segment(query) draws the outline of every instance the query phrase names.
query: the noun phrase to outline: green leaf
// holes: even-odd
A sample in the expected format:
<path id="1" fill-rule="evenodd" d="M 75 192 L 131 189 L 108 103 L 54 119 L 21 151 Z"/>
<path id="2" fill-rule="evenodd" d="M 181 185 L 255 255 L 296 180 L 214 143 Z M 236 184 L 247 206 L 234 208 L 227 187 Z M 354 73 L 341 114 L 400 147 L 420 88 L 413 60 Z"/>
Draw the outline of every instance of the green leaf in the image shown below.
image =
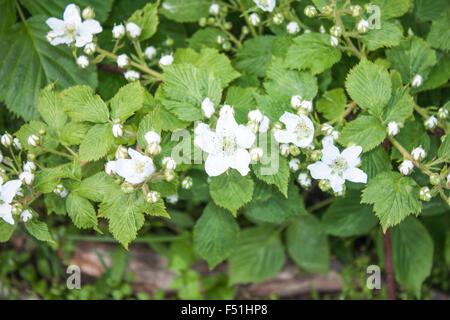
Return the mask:
<path id="1" fill-rule="evenodd" d="M 78 67 L 73 57 L 71 50 L 66 46 L 51 46 L 46 39 L 46 34 L 49 30 L 43 16 L 33 16 L 24 23 L 17 23 L 1 36 L 0 47 L 4 49 L 0 51 L 0 96 L 0 100 L 4 102 L 11 111 L 27 120 L 37 119 L 39 115 L 37 108 L 40 89 L 49 83 L 57 81 L 59 87 L 65 88 L 75 84 L 86 84 L 96 87 L 97 81 L 95 66 L 91 66 L 86 70 Z"/>
<path id="2" fill-rule="evenodd" d="M 240 232 L 239 239 L 229 259 L 229 266 L 230 280 L 231 284 L 258 282 L 263 281 L 278 274 L 284 265 L 285 259 L 284 249 L 280 237 L 279 233 L 275 230 L 267 226 L 260 226 L 246 229 Z"/>
<path id="3" fill-rule="evenodd" d="M 344 89 L 338 88 L 325 92 L 323 95 L 316 103 L 316 108 L 319 112 L 323 113 L 324 119 L 331 120 L 338 117 L 344 112 L 347 102 L 347 98 Z"/>
<path id="4" fill-rule="evenodd" d="M 385 20 L 401 16 L 405 14 L 409 9 L 412 5 L 413 0 L 373 0 L 372 3 L 380 8 L 381 14 L 382 19 Z M 382 21 L 382 25 L 383 23 L 386 21 Z"/>
<path id="5" fill-rule="evenodd" d="M 262 111 L 264 115 L 268 117 L 272 122 L 277 122 L 282 115 L 283 115 L 285 111 L 291 111 L 293 110 L 290 104 L 284 100 L 280 100 L 280 97 L 275 97 L 268 95 L 261 95 L 255 92 L 254 97 L 257 103 L 258 108 Z"/>
<path id="6" fill-rule="evenodd" d="M 62 106 L 62 102 L 60 97 L 57 92 L 54 91 L 54 85 L 50 85 L 40 91 L 39 98 L 38 109 L 41 116 L 48 125 L 58 130 L 62 130 L 64 127 L 67 120 L 67 116 L 64 111 Z"/>
<path id="7" fill-rule="evenodd" d="M 74 224 L 79 228 L 83 229 L 94 228 L 97 226 L 97 218 L 95 210 L 90 201 L 75 192 L 71 192 L 68 196 L 66 201 L 66 205 L 67 211 Z"/>
<path id="8" fill-rule="evenodd" d="M 19 131 L 15 134 L 19 140 L 23 148 L 24 149 L 33 152 L 37 152 L 40 150 L 38 145 L 36 148 L 28 144 L 28 140 L 29 136 L 34 134 L 39 137 L 42 144 L 46 147 L 52 149 L 56 149 L 59 143 L 58 139 L 58 135 L 55 129 L 49 127 L 44 123 L 40 121 L 30 121 L 21 127 Z M 46 132 L 45 136 L 41 137 L 39 133 L 40 129 L 44 129 Z"/>
<path id="9" fill-rule="evenodd" d="M 428 35 L 427 40 L 430 45 L 435 48 L 448 51 L 450 48 L 450 10 L 447 9 L 441 16 L 440 18 L 432 23 L 431 29 Z"/>
<path id="10" fill-rule="evenodd" d="M 95 19 L 101 22 L 105 22 L 112 7 L 113 0 L 48 0 L 44 1 L 26 0 L 20 0 L 20 3 L 31 13 L 35 15 L 38 14 L 43 14 L 48 17 L 53 17 L 62 18 L 64 10 L 68 4 L 73 3 L 79 6 L 81 10 L 89 6 L 94 9 L 95 13 Z"/>
<path id="11" fill-rule="evenodd" d="M 106 196 L 112 192 L 116 191 L 120 191 L 120 187 L 116 184 L 112 178 L 104 172 L 99 172 L 87 178 L 82 180 L 80 184 L 76 190 L 77 194 L 89 200 L 96 202 L 102 202 Z"/>
<path id="12" fill-rule="evenodd" d="M 204 210 L 200 218 L 195 225 L 193 234 L 194 244 L 197 250 L 208 263 L 211 270 L 218 264 L 227 258 L 231 253 L 236 243 L 239 231 L 239 226 L 232 215 L 227 211 L 218 207 L 214 203 L 209 203 Z"/>
<path id="13" fill-rule="evenodd" d="M 143 8 L 136 11 L 131 16 L 128 20 L 128 22 L 133 22 L 137 24 L 141 29 L 141 35 L 139 36 L 139 40 L 142 41 L 150 38 L 156 33 L 159 22 L 158 13 L 158 3 L 148 3 Z"/>
<path id="14" fill-rule="evenodd" d="M 401 25 L 399 21 L 393 20 L 395 21 L 381 21 L 381 29 L 371 29 L 365 34 L 361 35 L 361 40 L 367 47 L 369 51 L 373 51 L 383 47 L 392 47 L 398 45 L 402 39 L 403 35 L 403 30 Z"/>
<path id="15" fill-rule="evenodd" d="M 80 146 L 80 161 L 87 161 L 98 160 L 106 155 L 112 146 L 114 142 L 114 138 L 112 133 L 112 129 L 110 124 L 97 124 L 88 131 L 87 135 L 83 141 Z"/>
<path id="16" fill-rule="evenodd" d="M 400 123 L 404 123 L 406 119 L 412 115 L 414 106 L 414 102 L 413 98 L 409 95 L 407 86 L 397 90 L 393 93 L 389 102 L 386 108 L 383 113 L 382 118 L 385 122 L 387 124 L 392 121 Z"/>
<path id="17" fill-rule="evenodd" d="M 272 191 L 269 199 L 257 200 L 250 202 L 246 208 L 248 217 L 254 220 L 263 222 L 274 223 L 281 223 L 291 217 L 307 213 L 304 204 L 303 199 L 300 194 L 297 186 L 292 183 L 289 187 L 287 199 L 284 195 L 277 191 Z"/>
<path id="18" fill-rule="evenodd" d="M 234 107 L 235 114 L 235 118 L 238 123 L 246 123 L 248 120 L 248 112 L 254 109 L 256 105 L 256 102 L 253 96 L 256 90 L 255 88 L 246 88 L 236 87 L 232 86 L 227 89 L 226 100 L 225 98 L 226 103 Z"/>
<path id="19" fill-rule="evenodd" d="M 337 48 L 333 48 L 330 44 L 330 35 L 317 33 L 308 33 L 297 37 L 294 40 L 288 51 L 286 58 L 286 65 L 291 68 L 300 69 L 298 70 L 310 69 L 313 74 L 318 74 L 330 68 L 341 59 L 341 51 Z"/>
<path id="20" fill-rule="evenodd" d="M 15 0 L 0 0 L 0 33 L 3 33 L 4 31 L 15 23 L 17 18 L 16 13 L 16 7 Z"/>
<path id="21" fill-rule="evenodd" d="M 62 166 L 54 168 L 47 168 L 39 170 L 36 174 L 35 180 L 33 184 L 34 188 L 38 191 L 44 193 L 49 193 L 53 191 L 60 182 L 61 179 L 71 179 L 77 181 L 81 181 L 81 168 L 79 163 L 69 163 Z"/>
<path id="22" fill-rule="evenodd" d="M 239 77 L 240 75 L 231 65 L 231 63 L 227 56 L 218 52 L 217 50 L 210 48 L 204 48 L 198 53 L 190 48 L 184 49 L 178 49 L 174 57 L 176 63 L 188 63 L 193 65 L 201 70 L 208 71 L 212 72 L 216 78 L 221 80 L 222 88 L 225 88 L 232 81 Z"/>
<path id="23" fill-rule="evenodd" d="M 81 122 L 85 121 L 95 123 L 106 123 L 109 119 L 109 112 L 107 107 L 99 95 L 95 95 L 93 89 L 87 86 L 74 86 L 61 92 L 62 100 L 66 111 L 73 121 L 77 122 Z"/>
<path id="24" fill-rule="evenodd" d="M 208 97 L 216 106 L 220 103 L 221 97 L 221 81 L 214 77 L 213 73 L 201 70 L 189 64 L 176 64 L 166 68 L 165 69 L 163 82 L 164 82 L 163 88 L 166 96 L 163 100 L 163 105 L 180 119 L 186 121 L 193 121 L 202 119 L 201 105 L 204 99 Z"/>
<path id="25" fill-rule="evenodd" d="M 388 73 L 384 67 L 365 60 L 363 60 L 350 71 L 347 77 L 345 85 L 347 91 L 353 100 L 361 107 L 368 110 L 371 113 L 375 115 L 380 116 L 384 108 L 387 104 L 391 96 L 391 81 Z"/>
<path id="26" fill-rule="evenodd" d="M 361 165 L 360 169 L 366 173 L 368 177 L 368 181 L 373 178 L 374 178 L 380 173 L 386 171 L 391 171 L 392 167 L 391 162 L 387 153 L 382 146 L 379 146 L 368 152 L 363 153 L 361 156 Z"/>
<path id="27" fill-rule="evenodd" d="M 25 227 L 30 234 L 40 241 L 43 241 L 48 242 L 54 244 L 55 242 L 49 232 L 47 224 L 44 222 L 38 221 L 36 217 L 24 223 Z"/>
<path id="28" fill-rule="evenodd" d="M 450 77 L 450 54 L 441 54 L 438 62 L 431 70 L 427 78 L 424 82 L 421 87 L 419 87 L 417 91 L 419 92 L 437 88 L 445 84 L 449 81 Z"/>
<path id="29" fill-rule="evenodd" d="M 200 51 L 202 48 L 207 47 L 211 48 L 220 49 L 221 47 L 217 42 L 218 36 L 222 36 L 225 39 L 227 35 L 225 32 L 217 28 L 209 27 L 205 27 L 207 28 L 197 30 L 187 42 L 189 43 L 189 47 L 195 50 Z"/>
<path id="30" fill-rule="evenodd" d="M 387 51 L 386 53 L 387 57 L 393 68 L 400 72 L 404 83 L 409 83 L 418 74 L 422 76 L 425 80 L 433 66 L 436 64 L 436 54 L 433 49 L 430 48 L 427 42 L 417 37 L 414 36 L 409 39 L 403 40 L 400 45 Z"/>
<path id="31" fill-rule="evenodd" d="M 167 218 L 167 219 L 171 219 L 171 217 L 167 211 L 166 212 L 166 207 L 163 200 L 160 201 L 156 203 L 152 204 L 147 203 L 145 206 L 144 210 L 144 214 L 145 213 L 151 216 Z"/>
<path id="32" fill-rule="evenodd" d="M 425 279 L 430 275 L 433 262 L 433 241 L 425 227 L 415 218 L 409 217 L 403 223 L 391 229 L 392 248 L 395 277 L 397 281 L 409 291 L 413 292 L 418 299 L 421 295 L 421 286 Z"/>
<path id="33" fill-rule="evenodd" d="M 357 119 L 347 123 L 343 130 L 339 136 L 338 141 L 342 144 L 346 146 L 353 143 L 362 147 L 364 152 L 370 151 L 377 146 L 383 141 L 386 136 L 386 129 L 379 120 L 375 117 L 371 115 L 359 115 Z"/>
<path id="34" fill-rule="evenodd" d="M 379 219 L 384 231 L 388 228 L 398 224 L 411 214 L 419 214 L 422 207 L 419 197 L 419 187 L 411 177 L 403 176 L 397 172 L 382 172 L 369 182 L 363 192 L 361 203 L 373 204 L 375 213 Z"/>
<path id="35" fill-rule="evenodd" d="M 378 220 L 372 211 L 370 206 L 360 204 L 360 191 L 349 190 L 344 198 L 339 198 L 335 200 L 325 212 L 322 218 L 321 225 L 322 230 L 326 233 L 335 236 L 343 237 L 358 236 L 364 235 L 368 233 L 378 224 Z"/>
<path id="36" fill-rule="evenodd" d="M 272 148 L 270 153 L 265 150 L 263 156 L 261 160 L 258 164 L 252 165 L 252 170 L 256 177 L 266 183 L 271 185 L 275 185 L 282 194 L 287 198 L 288 187 L 290 172 L 287 159 L 283 157 L 278 157 L 278 148 L 276 144 L 272 144 L 268 146 Z M 272 157 L 276 156 L 277 161 L 273 161 Z"/>
<path id="37" fill-rule="evenodd" d="M 11 237 L 17 225 L 17 223 L 16 223 L 13 225 L 10 224 L 6 222 L 2 219 L 0 219 L 0 243 L 8 241 Z"/>
<path id="38" fill-rule="evenodd" d="M 169 19 L 173 20 L 177 22 L 197 22 L 200 18 L 208 16 L 211 3 L 209 0 L 164 0 L 161 6 L 160 12 Z"/>
<path id="39" fill-rule="evenodd" d="M 401 129 L 399 134 L 395 136 L 396 140 L 408 151 L 412 151 L 416 147 L 421 145 L 428 154 L 430 146 L 430 138 L 422 122 L 411 119 L 410 121 L 406 122 L 403 128 Z M 395 148 L 393 148 L 391 152 L 391 158 L 401 160 L 405 157 Z"/>
<path id="40" fill-rule="evenodd" d="M 122 87 L 111 100 L 110 104 L 111 110 L 111 115 L 112 119 L 120 119 L 121 122 L 123 122 L 143 107 L 144 103 L 144 89 L 139 82 L 133 82 Z"/>
<path id="41" fill-rule="evenodd" d="M 84 122 L 68 122 L 64 127 L 61 134 L 61 140 L 62 144 L 64 144 L 68 146 L 77 145 L 81 144 L 87 134 L 87 133 L 92 126 L 92 124 Z"/>
<path id="42" fill-rule="evenodd" d="M 290 255 L 297 264 L 310 272 L 328 273 L 330 255 L 327 237 L 320 229 L 320 223 L 318 219 L 311 215 L 303 215 L 298 217 L 292 222 L 289 225 L 286 231 L 286 243 L 287 249 Z"/>
<path id="43" fill-rule="evenodd" d="M 441 158 L 445 159 L 450 157 L 450 136 L 448 133 L 444 138 L 444 139 L 438 150 L 438 157 Z"/>
<path id="44" fill-rule="evenodd" d="M 287 37 L 263 35 L 265 36 L 259 36 L 245 41 L 242 47 L 237 52 L 234 64 L 239 71 L 253 76 L 262 77 L 265 75 L 268 66 L 273 56 L 282 57 L 284 56 L 288 46 L 290 45 L 290 41 Z"/>
<path id="45" fill-rule="evenodd" d="M 448 0 L 415 0 L 415 7 L 414 5 L 415 12 L 415 16 L 421 21 L 433 21 L 439 18 L 442 12 L 444 12 L 448 6 Z"/>
<path id="46" fill-rule="evenodd" d="M 227 209 L 236 216 L 237 210 L 252 199 L 254 183 L 252 179 L 248 176 L 242 176 L 235 170 L 230 170 L 223 174 L 217 177 L 211 177 L 210 188 L 210 194 L 215 203 L 220 207 Z"/>

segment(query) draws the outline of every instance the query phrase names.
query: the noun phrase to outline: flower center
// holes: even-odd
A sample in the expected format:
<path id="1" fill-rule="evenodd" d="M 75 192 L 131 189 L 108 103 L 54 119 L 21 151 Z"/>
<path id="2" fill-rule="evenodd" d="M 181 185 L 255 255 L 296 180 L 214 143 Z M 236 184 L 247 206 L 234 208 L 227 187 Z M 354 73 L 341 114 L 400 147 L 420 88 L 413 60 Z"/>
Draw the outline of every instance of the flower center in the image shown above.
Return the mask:
<path id="1" fill-rule="evenodd" d="M 66 34 L 69 36 L 74 36 L 76 32 L 76 26 L 74 24 L 70 23 L 66 25 Z"/>
<path id="2" fill-rule="evenodd" d="M 222 138 L 222 146 L 221 151 L 227 155 L 233 155 L 236 149 L 236 140 L 235 136 L 231 135 L 227 135 Z"/>
<path id="3" fill-rule="evenodd" d="M 143 172 L 144 174 L 144 169 L 146 165 L 146 163 L 142 161 L 137 161 L 135 164 L 135 169 L 136 173 L 142 174 Z"/>
<path id="4" fill-rule="evenodd" d="M 299 121 L 295 129 L 295 133 L 297 136 L 299 140 L 301 140 L 308 137 L 312 134 L 312 130 L 308 126 L 305 121 Z"/>
<path id="5" fill-rule="evenodd" d="M 339 157 L 336 158 L 330 166 L 331 167 L 333 172 L 339 174 L 339 175 L 343 173 L 348 167 L 348 163 L 347 162 L 344 158 L 339 156 Z"/>

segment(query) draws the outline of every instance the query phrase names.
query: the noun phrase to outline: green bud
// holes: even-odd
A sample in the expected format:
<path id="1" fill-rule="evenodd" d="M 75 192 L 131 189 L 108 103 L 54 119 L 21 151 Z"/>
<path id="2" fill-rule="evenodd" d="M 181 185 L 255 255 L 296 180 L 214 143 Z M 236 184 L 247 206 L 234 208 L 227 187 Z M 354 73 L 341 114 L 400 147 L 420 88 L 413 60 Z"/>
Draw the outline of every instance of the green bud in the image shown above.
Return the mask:
<path id="1" fill-rule="evenodd" d="M 432 174 L 429 179 L 430 179 L 430 184 L 434 185 L 438 185 L 440 182 L 440 176 L 436 174 Z"/>
<path id="2" fill-rule="evenodd" d="M 174 40 L 171 38 L 167 38 L 165 42 L 166 46 L 169 46 L 170 47 L 174 45 Z"/>
<path id="3" fill-rule="evenodd" d="M 211 17 L 209 17 L 208 20 L 208 24 L 210 25 L 214 25 L 215 21 L 215 18 Z"/>
<path id="4" fill-rule="evenodd" d="M 169 182 L 174 180 L 176 176 L 175 175 L 174 171 L 172 170 L 166 170 L 165 173 L 165 177 L 166 181 L 168 181 Z"/>
<path id="5" fill-rule="evenodd" d="M 300 148 L 295 145 L 291 144 L 289 148 L 290 154 L 295 157 L 299 155 L 301 151 L 300 152 Z"/>
<path id="6" fill-rule="evenodd" d="M 327 192 L 331 188 L 330 184 L 328 180 L 320 180 L 319 183 L 319 187 L 323 192 Z"/>
<path id="7" fill-rule="evenodd" d="M 126 194 L 130 194 L 134 192 L 134 186 L 129 183 L 125 182 L 121 185 L 121 188 L 122 192 Z"/>
<path id="8" fill-rule="evenodd" d="M 322 156 L 322 152 L 319 150 L 313 150 L 310 155 L 310 159 L 315 162 L 320 160 Z"/>
<path id="9" fill-rule="evenodd" d="M 245 35 L 249 34 L 249 28 L 247 26 L 243 26 L 242 29 L 242 31 L 241 31 L 243 35 Z"/>
<path id="10" fill-rule="evenodd" d="M 222 47 L 225 51 L 229 51 L 231 48 L 231 43 L 229 41 L 225 41 L 222 46 Z"/>
<path id="11" fill-rule="evenodd" d="M 226 30 L 231 30 L 233 25 L 232 24 L 231 22 L 226 22 L 224 26 Z"/>
<path id="12" fill-rule="evenodd" d="M 199 23 L 198 21 L 200 27 L 205 27 L 207 23 L 207 18 L 205 17 L 203 17 L 199 19 Z"/>
<path id="13" fill-rule="evenodd" d="M 36 159 L 36 155 L 33 153 L 28 153 L 27 155 L 27 159 L 30 161 L 34 161 Z"/>

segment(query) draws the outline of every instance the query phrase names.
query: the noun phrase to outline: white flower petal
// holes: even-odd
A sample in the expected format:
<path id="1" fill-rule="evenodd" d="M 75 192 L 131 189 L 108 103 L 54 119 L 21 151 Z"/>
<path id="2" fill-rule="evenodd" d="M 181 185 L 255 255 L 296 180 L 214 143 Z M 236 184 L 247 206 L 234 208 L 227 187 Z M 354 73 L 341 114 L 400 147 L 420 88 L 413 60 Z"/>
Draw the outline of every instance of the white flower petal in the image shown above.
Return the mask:
<path id="1" fill-rule="evenodd" d="M 210 130 L 209 127 L 201 126 L 199 129 L 200 123 L 198 127 L 197 125 L 196 131 L 198 129 L 197 133 L 194 139 L 194 144 L 205 152 L 210 153 L 214 152 L 215 148 L 214 150 L 215 133 Z"/>
<path id="2" fill-rule="evenodd" d="M 79 32 L 81 35 L 86 34 L 96 34 L 101 33 L 103 29 L 98 21 L 93 19 L 90 19 L 86 20 L 81 24 L 79 28 Z"/>
<path id="3" fill-rule="evenodd" d="M 334 192 L 339 193 L 343 191 L 343 186 L 345 182 L 345 180 L 338 175 L 332 174 L 329 178 L 330 185 Z"/>
<path id="4" fill-rule="evenodd" d="M 367 183 L 367 175 L 361 169 L 357 168 L 349 168 L 343 172 L 343 178 L 349 181 L 357 183 Z"/>
<path id="5" fill-rule="evenodd" d="M 12 216 L 12 208 L 10 204 L 4 203 L 5 204 L 0 204 L 0 218 L 1 218 L 6 222 L 12 225 L 14 225 L 14 220 Z"/>
<path id="6" fill-rule="evenodd" d="M 322 151 L 322 159 L 320 160 L 326 164 L 331 164 L 340 154 L 339 150 L 335 145 L 334 147 L 333 143 L 328 139 L 322 141 L 323 148 Z"/>
<path id="7" fill-rule="evenodd" d="M 135 161 L 131 159 L 120 159 L 116 161 L 115 162 L 115 167 L 114 169 L 116 174 L 117 174 L 124 178 L 128 177 L 133 175 L 135 171 L 134 168 Z"/>
<path id="8" fill-rule="evenodd" d="M 52 17 L 46 20 L 46 24 L 52 29 L 56 36 L 63 35 L 65 31 L 65 25 L 63 20 Z"/>
<path id="9" fill-rule="evenodd" d="M 243 148 L 250 148 L 253 144 L 254 143 L 256 138 L 254 134 L 251 130 L 251 129 L 243 125 L 239 125 L 236 132 L 236 140 L 238 145 Z"/>
<path id="10" fill-rule="evenodd" d="M 216 132 L 234 132 L 238 129 L 238 125 L 235 119 L 232 111 L 228 111 L 224 112 L 224 107 L 222 107 L 219 118 L 217 122 L 216 128 Z"/>
<path id="11" fill-rule="evenodd" d="M 313 164 L 308 165 L 308 167 L 307 167 L 310 172 L 311 176 L 315 179 L 329 179 L 329 178 L 331 174 L 331 170 L 327 165 L 320 161 Z"/>
<path id="12" fill-rule="evenodd" d="M 283 130 L 277 130 L 274 134 L 274 138 L 280 143 L 290 143 L 294 141 L 295 141 L 296 137 L 291 131 Z"/>
<path id="13" fill-rule="evenodd" d="M 361 161 L 359 157 L 362 151 L 362 147 L 360 146 L 353 146 L 344 150 L 341 154 L 342 157 L 344 157 L 350 167 L 354 167 L 360 164 L 362 162 Z"/>
<path id="14" fill-rule="evenodd" d="M 280 117 L 280 121 L 284 123 L 286 126 L 287 130 L 291 131 L 295 129 L 297 126 L 300 120 L 300 117 L 297 115 L 287 112 L 286 112 Z"/>
<path id="15" fill-rule="evenodd" d="M 224 158 L 220 156 L 210 154 L 206 160 L 205 165 L 205 169 L 206 173 L 210 176 L 218 176 L 225 172 L 229 167 L 227 159 Z"/>
<path id="16" fill-rule="evenodd" d="M 76 37 L 75 47 L 83 47 L 87 44 L 91 42 L 92 42 L 93 38 L 92 34 L 88 33 L 86 33 Z"/>
<path id="17" fill-rule="evenodd" d="M 23 183 L 19 180 L 11 180 L 4 184 L 1 189 L 0 196 L 0 200 L 8 204 L 10 204 L 16 195 L 22 184 Z"/>
<path id="18" fill-rule="evenodd" d="M 63 16 L 64 21 L 66 24 L 70 24 L 76 27 L 80 24 L 81 24 L 81 18 L 79 9 L 76 5 L 72 4 L 69 4 L 65 9 Z"/>
<path id="19" fill-rule="evenodd" d="M 242 176 L 246 176 L 250 170 L 249 165 L 251 160 L 250 155 L 248 151 L 242 148 L 236 151 L 236 152 L 230 160 L 230 167 L 239 171 L 239 172 Z"/>

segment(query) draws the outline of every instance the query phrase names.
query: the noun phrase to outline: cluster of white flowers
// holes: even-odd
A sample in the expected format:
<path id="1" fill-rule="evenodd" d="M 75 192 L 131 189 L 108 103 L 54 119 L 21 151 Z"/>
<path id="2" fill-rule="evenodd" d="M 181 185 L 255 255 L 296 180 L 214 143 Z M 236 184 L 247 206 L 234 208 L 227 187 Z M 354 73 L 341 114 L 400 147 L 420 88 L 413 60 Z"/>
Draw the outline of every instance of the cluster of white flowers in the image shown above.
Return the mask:
<path id="1" fill-rule="evenodd" d="M 312 101 L 304 99 L 303 99 L 301 95 L 295 95 L 291 97 L 291 105 L 297 112 L 304 113 L 308 113 L 312 112 L 313 108 L 313 104 Z"/>
<path id="2" fill-rule="evenodd" d="M 7 182 L 3 184 L 3 178 L 0 177 L 0 217 L 6 222 L 12 225 L 15 223 L 12 215 L 13 207 L 11 204 L 18 193 L 23 183 L 19 180 L 12 180 Z"/>
<path id="3" fill-rule="evenodd" d="M 214 132 L 206 123 L 199 123 L 195 129 L 195 135 L 194 144 L 208 154 L 205 164 L 205 170 L 209 176 L 219 176 L 230 168 L 238 170 L 243 177 L 250 171 L 249 166 L 251 159 L 248 150 L 254 143 L 256 138 L 251 129 L 243 125 L 238 125 L 234 117 L 234 111 L 232 107 L 228 105 L 224 105 L 220 111 L 220 115 L 217 121 L 216 127 Z"/>
<path id="4" fill-rule="evenodd" d="M 307 167 L 313 178 L 328 181 L 334 192 L 339 194 L 342 193 L 344 184 L 346 180 L 357 183 L 367 183 L 367 175 L 360 169 L 356 167 L 361 164 L 360 155 L 363 149 L 359 146 L 351 146 L 340 152 L 338 148 L 330 141 L 327 138 L 322 141 L 323 147 L 321 161 L 311 164 Z"/>
<path id="5" fill-rule="evenodd" d="M 400 164 L 399 169 L 400 173 L 404 175 L 408 175 L 413 171 L 414 165 L 412 161 L 407 159 Z"/>

